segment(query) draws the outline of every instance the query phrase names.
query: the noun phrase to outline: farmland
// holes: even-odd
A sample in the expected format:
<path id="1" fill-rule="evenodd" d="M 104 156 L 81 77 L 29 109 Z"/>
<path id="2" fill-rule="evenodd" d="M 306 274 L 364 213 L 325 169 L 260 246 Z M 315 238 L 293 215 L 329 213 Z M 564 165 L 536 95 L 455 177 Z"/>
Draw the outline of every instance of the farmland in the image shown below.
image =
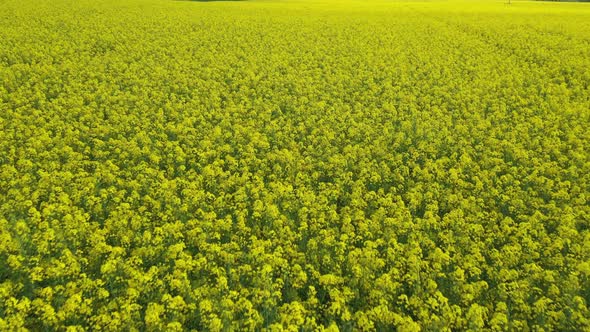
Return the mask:
<path id="1" fill-rule="evenodd" d="M 590 6 L 586 4 L 503 1 L 451 2 L 296 0 L 289 1 L 41 0 L 0 0 L 0 330 L 65 331 L 260 331 L 459 331 L 463 330 L 568 331 L 590 330 Z"/>

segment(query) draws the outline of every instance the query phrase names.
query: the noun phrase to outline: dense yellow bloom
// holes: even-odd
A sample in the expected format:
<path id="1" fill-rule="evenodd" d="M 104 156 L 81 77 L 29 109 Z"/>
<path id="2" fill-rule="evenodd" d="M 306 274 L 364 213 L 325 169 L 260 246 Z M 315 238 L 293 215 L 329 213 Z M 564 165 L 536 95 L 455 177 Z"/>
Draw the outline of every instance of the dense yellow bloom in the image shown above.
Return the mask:
<path id="1" fill-rule="evenodd" d="M 0 331 L 478 331 L 588 331 L 590 327 L 590 99 L 590 6 L 568 3 L 481 1 L 290 0 L 282 1 L 54 0 L 50 1 L 2 0 L 0 8 Z"/>

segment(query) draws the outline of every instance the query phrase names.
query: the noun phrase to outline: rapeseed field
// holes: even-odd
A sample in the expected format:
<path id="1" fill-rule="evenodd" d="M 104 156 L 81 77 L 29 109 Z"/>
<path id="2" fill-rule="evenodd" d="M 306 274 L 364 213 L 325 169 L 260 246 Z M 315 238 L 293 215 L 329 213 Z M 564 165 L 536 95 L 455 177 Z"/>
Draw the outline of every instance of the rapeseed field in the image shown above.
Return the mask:
<path id="1" fill-rule="evenodd" d="M 106 0 L 0 0 L 0 331 L 589 331 L 590 323 L 590 4 L 507 1 L 262 0 L 236 1 Z"/>

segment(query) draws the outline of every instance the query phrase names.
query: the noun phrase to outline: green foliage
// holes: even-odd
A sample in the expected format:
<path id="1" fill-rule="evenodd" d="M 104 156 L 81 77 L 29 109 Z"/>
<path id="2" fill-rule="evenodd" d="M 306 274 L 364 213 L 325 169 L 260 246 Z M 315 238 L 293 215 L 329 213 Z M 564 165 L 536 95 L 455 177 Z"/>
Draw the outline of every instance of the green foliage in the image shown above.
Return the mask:
<path id="1" fill-rule="evenodd" d="M 152 0 L 100 1 L 43 1 L 3 0 L 0 9 L 0 330 L 117 331 L 260 331 L 455 331 L 460 330 L 569 331 L 590 329 L 590 31 L 590 8 L 574 4 L 477 2 L 288 2 L 256 1 L 208 3 Z"/>

